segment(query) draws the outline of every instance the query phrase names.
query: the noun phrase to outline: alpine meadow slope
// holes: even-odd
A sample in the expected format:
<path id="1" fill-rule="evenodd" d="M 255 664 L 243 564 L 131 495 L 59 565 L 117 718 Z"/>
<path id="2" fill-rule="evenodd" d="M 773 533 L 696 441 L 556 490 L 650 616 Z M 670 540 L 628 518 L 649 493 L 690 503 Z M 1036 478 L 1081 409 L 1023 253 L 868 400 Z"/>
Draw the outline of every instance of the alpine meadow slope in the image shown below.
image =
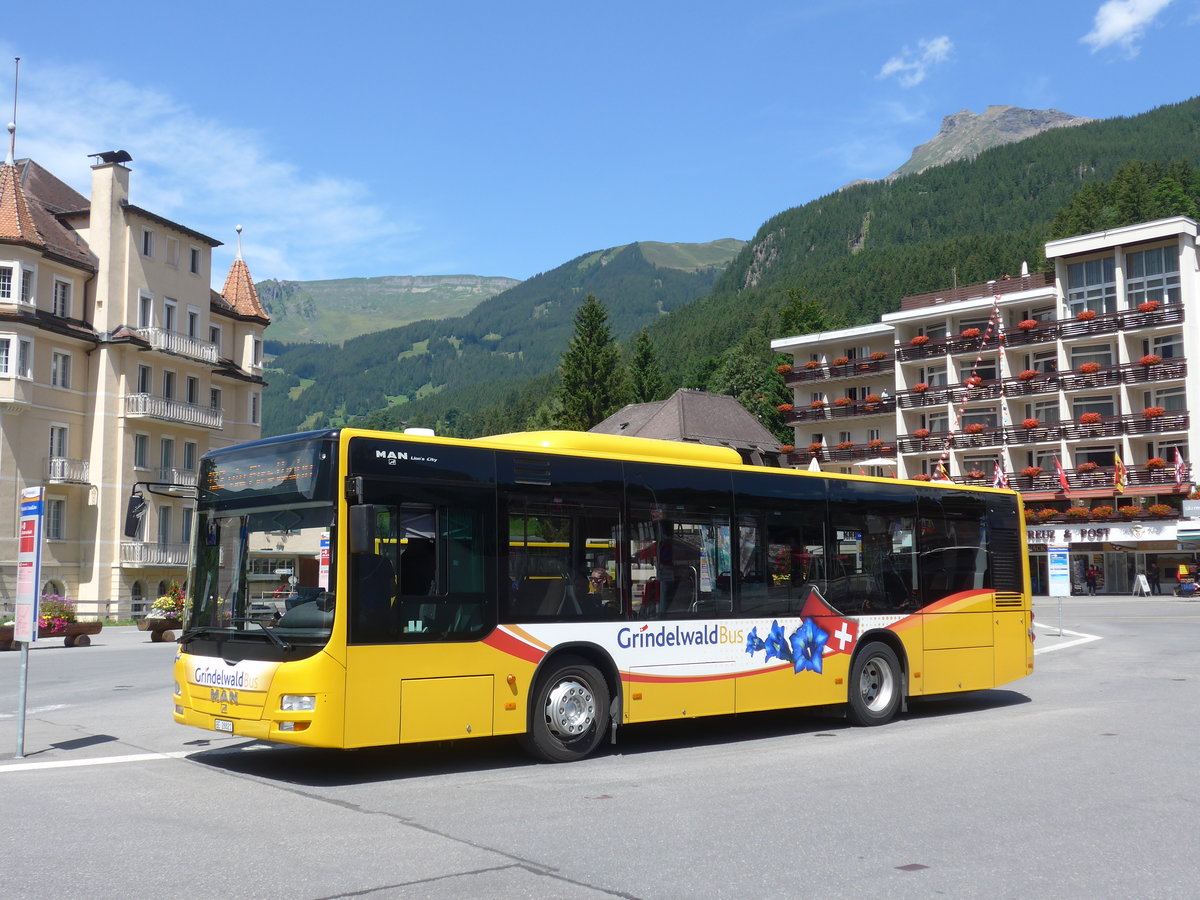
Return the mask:
<path id="1" fill-rule="evenodd" d="M 621 339 L 709 292 L 724 265 L 738 252 L 744 242 L 728 239 L 704 244 L 636 243 L 586 254 L 487 299 L 465 315 L 441 319 L 428 319 L 347 340 L 340 349 L 326 344 L 267 345 L 274 354 L 264 399 L 264 436 L 333 424 L 385 410 L 388 415 L 376 424 L 396 424 L 408 417 L 412 401 L 448 391 L 465 395 L 465 406 L 475 408 L 502 401 L 513 384 L 554 371 L 571 332 L 574 312 L 589 292 L 604 300 L 616 335 Z"/>

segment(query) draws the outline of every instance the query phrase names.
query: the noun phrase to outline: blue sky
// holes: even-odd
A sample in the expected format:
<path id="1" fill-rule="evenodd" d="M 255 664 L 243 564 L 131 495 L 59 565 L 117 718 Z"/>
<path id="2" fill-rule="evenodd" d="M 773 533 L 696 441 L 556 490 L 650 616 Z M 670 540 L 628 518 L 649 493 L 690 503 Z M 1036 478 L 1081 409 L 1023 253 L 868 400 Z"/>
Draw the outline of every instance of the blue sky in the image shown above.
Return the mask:
<path id="1" fill-rule="evenodd" d="M 240 3 L 109 5 L 71 1 L 20 5 L 0 39 L 0 110 L 10 118 L 14 57 L 21 56 L 16 156 L 31 156 L 86 194 L 91 152 L 121 148 L 133 155 L 131 201 L 226 242 L 215 257 L 214 276 L 220 282 L 232 256 L 235 224 L 244 225 L 244 255 L 255 277 L 307 279 L 406 274 L 479 274 L 528 278 L 583 253 L 639 240 L 692 241 L 751 237 L 767 217 L 835 190 L 853 179 L 883 177 L 938 131 L 945 114 L 997 104 L 1056 109 L 1091 118 L 1133 115 L 1195 94 L 1192 62 L 1200 32 L 1200 0 L 1091 0 L 975 3 L 908 0 L 758 0 L 753 4 L 613 0 L 604 4 L 549 2 Z"/>

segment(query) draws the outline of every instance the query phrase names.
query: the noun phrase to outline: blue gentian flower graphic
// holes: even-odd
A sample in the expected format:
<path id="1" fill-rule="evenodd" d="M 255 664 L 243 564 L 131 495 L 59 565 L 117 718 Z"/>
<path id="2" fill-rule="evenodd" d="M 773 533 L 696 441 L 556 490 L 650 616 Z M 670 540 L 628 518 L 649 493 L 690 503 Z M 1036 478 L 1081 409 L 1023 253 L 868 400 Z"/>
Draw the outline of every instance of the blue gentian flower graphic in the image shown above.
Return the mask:
<path id="1" fill-rule="evenodd" d="M 751 629 L 747 639 L 746 652 L 752 656 L 756 651 L 764 649 L 764 644 L 761 638 L 758 637 L 756 627 Z"/>
<path id="2" fill-rule="evenodd" d="M 803 620 L 800 627 L 791 635 L 790 642 L 793 653 L 794 671 L 798 674 L 806 669 L 818 674 L 822 673 L 822 660 L 824 648 L 829 638 L 828 633 L 815 624 L 812 618 Z"/>
<path id="3" fill-rule="evenodd" d="M 770 633 L 764 641 L 764 648 L 766 652 L 764 663 L 774 658 L 787 662 L 793 662 L 792 648 L 788 642 L 783 628 L 777 621 L 773 621 Z"/>

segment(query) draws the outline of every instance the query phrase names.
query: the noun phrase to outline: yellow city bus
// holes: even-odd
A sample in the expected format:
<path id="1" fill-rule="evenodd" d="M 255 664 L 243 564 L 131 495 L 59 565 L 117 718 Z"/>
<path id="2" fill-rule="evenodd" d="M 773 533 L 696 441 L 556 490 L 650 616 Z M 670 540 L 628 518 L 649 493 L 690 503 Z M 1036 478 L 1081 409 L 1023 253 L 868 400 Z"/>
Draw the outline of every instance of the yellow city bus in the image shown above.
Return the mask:
<path id="1" fill-rule="evenodd" d="M 840 706 L 855 725 L 882 725 L 904 708 L 908 698 L 995 687 L 1030 674 L 1033 667 L 1030 591 L 1022 505 L 1013 491 L 749 466 L 732 449 L 585 433 L 541 432 L 465 440 L 346 429 L 268 439 L 214 451 L 202 459 L 186 621 L 175 666 L 175 721 L 236 736 L 319 747 L 349 748 L 513 734 L 537 757 L 560 762 L 586 756 L 621 725 L 784 708 Z M 297 584 L 281 615 L 251 615 L 250 558 L 284 540 L 297 553 L 321 554 L 316 584 Z"/>

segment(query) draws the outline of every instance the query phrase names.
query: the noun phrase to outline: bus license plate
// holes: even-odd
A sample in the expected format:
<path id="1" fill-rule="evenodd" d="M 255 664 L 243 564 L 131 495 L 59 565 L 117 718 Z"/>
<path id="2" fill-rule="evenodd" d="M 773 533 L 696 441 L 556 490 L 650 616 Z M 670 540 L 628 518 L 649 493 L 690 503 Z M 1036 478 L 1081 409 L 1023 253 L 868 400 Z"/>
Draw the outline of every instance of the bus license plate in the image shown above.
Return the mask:
<path id="1" fill-rule="evenodd" d="M 214 728 L 218 731 L 232 733 L 233 731 L 233 724 L 232 720 L 216 719 L 214 721 Z"/>

